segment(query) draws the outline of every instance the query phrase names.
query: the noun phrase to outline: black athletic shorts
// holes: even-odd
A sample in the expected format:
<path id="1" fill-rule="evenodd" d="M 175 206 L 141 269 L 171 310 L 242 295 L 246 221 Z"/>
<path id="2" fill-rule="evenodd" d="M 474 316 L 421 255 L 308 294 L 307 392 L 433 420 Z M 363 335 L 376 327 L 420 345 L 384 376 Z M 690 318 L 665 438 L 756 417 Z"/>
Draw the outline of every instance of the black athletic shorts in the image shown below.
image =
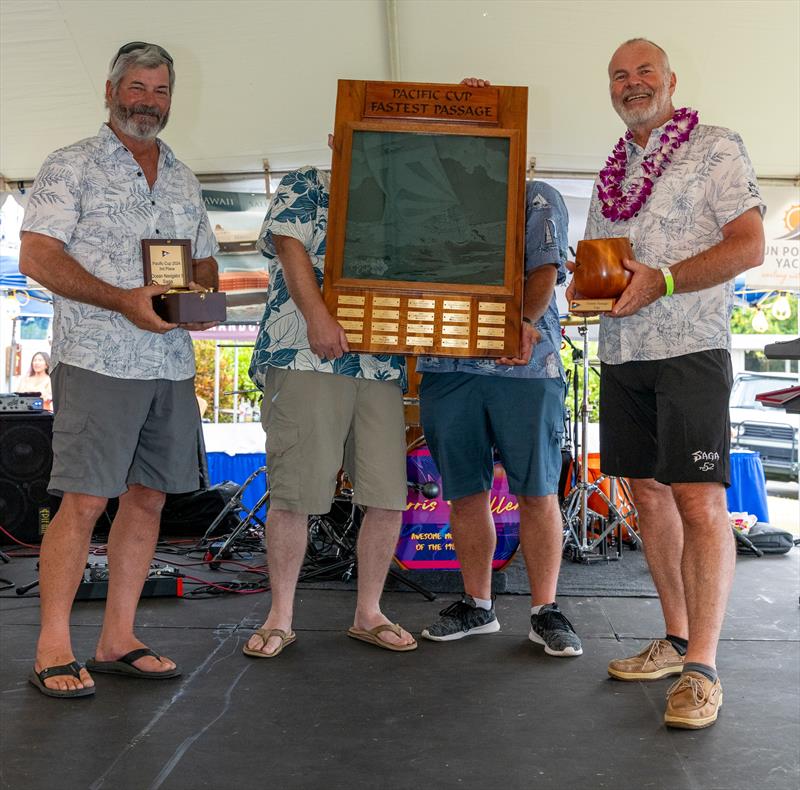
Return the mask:
<path id="1" fill-rule="evenodd" d="M 606 474 L 640 479 L 653 478 L 664 484 L 687 482 L 716 482 L 730 485 L 729 453 L 730 449 L 729 401 L 732 379 L 730 355 L 726 350 L 715 349 L 656 361 L 637 361 L 614 365 L 603 363 L 601 369 L 600 404 L 600 447 L 602 471 Z"/>

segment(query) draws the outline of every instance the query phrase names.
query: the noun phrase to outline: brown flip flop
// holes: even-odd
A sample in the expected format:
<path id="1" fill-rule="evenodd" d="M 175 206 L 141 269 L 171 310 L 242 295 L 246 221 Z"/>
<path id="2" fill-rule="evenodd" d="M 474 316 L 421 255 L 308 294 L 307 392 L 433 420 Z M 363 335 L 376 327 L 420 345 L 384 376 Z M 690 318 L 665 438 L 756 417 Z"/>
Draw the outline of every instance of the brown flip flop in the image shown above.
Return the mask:
<path id="1" fill-rule="evenodd" d="M 382 639 L 379 635 L 387 630 L 395 633 L 398 637 L 402 637 L 402 629 L 398 623 L 392 624 L 387 623 L 368 630 L 360 629 L 352 627 L 346 632 L 349 637 L 363 641 L 381 648 L 395 652 L 405 652 L 413 650 L 417 648 L 418 644 L 416 640 L 407 645 L 397 645 Z"/>
<path id="2" fill-rule="evenodd" d="M 242 652 L 248 656 L 258 658 L 273 658 L 280 654 L 284 648 L 296 640 L 296 634 L 293 632 L 287 632 L 281 629 L 266 629 L 262 628 L 256 630 L 248 639 L 243 648 Z M 280 638 L 281 642 L 277 649 L 269 653 L 265 653 L 260 650 L 255 650 L 248 647 L 251 636 L 258 636 L 262 641 L 261 648 L 263 648 L 271 637 L 276 636 Z"/>

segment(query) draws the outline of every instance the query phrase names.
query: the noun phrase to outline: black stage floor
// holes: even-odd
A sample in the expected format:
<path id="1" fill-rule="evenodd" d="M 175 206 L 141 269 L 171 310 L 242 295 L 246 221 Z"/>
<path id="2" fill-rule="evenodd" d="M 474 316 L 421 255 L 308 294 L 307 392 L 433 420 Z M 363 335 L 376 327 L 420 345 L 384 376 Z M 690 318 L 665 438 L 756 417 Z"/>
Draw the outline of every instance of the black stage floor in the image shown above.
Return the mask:
<path id="1" fill-rule="evenodd" d="M 139 636 L 181 663 L 185 674 L 178 680 L 153 682 L 98 676 L 94 698 L 66 701 L 44 698 L 27 683 L 38 622 L 37 599 L 0 600 L 2 736 L 0 771 L 3 788 L 21 790 L 90 788 L 97 790 L 272 788 L 568 788 L 754 790 L 797 788 L 800 738 L 798 603 L 799 551 L 787 556 L 761 559 L 741 557 L 718 656 L 726 700 L 717 725 L 706 731 L 668 731 L 662 724 L 663 699 L 669 680 L 647 684 L 614 682 L 605 675 L 607 660 L 633 651 L 662 629 L 657 601 L 652 598 L 566 597 L 561 605 L 583 639 L 584 656 L 572 659 L 550 658 L 526 639 L 528 603 L 524 596 L 499 596 L 500 633 L 446 644 L 423 642 L 415 653 L 394 654 L 345 638 L 355 597 L 352 591 L 305 589 L 298 594 L 296 625 L 299 640 L 276 660 L 248 660 L 239 652 L 251 629 L 260 625 L 269 599 L 266 594 L 201 600 L 149 599 L 140 606 Z M 452 596 L 429 603 L 415 593 L 387 592 L 386 611 L 417 634 Z M 74 614 L 74 644 L 81 659 L 92 654 L 102 603 L 77 603 Z M 32 577 L 32 559 L 0 566 L 0 575 L 22 582 Z"/>

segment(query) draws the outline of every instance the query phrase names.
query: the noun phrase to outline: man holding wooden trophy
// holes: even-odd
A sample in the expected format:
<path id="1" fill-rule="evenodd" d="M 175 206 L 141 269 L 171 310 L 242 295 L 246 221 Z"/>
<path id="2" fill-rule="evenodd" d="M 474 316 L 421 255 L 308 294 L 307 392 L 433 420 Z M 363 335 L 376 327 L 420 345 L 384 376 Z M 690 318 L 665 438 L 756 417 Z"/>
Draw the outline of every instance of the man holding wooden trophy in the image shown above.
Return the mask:
<path id="1" fill-rule="evenodd" d="M 725 488 L 729 483 L 730 313 L 734 276 L 763 261 L 764 237 L 761 217 L 764 209 L 752 167 L 740 137 L 728 129 L 698 124 L 698 113 L 690 108 L 674 109 L 671 99 L 677 82 L 664 50 L 651 42 L 633 38 L 615 51 L 608 68 L 612 105 L 629 129 L 616 145 L 596 183 L 584 242 L 579 246 L 574 277 L 566 293 L 572 311 L 601 313 L 599 351 L 601 362 L 600 415 L 601 471 L 630 479 L 646 556 L 664 613 L 666 636 L 650 643 L 637 655 L 610 661 L 608 674 L 621 681 L 644 681 L 679 675 L 668 691 L 664 720 L 668 727 L 698 729 L 715 723 L 722 701 L 722 689 L 716 670 L 716 650 L 735 565 L 735 548 L 728 521 Z M 625 270 L 631 279 L 623 291 Z"/>

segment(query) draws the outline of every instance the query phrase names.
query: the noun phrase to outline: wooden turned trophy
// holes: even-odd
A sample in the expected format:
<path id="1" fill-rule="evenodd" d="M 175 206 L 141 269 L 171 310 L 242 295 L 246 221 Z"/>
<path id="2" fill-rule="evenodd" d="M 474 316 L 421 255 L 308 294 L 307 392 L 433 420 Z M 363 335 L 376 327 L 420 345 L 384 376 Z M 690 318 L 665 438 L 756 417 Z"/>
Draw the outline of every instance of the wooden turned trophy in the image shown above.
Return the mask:
<path id="1" fill-rule="evenodd" d="M 632 273 L 623 267 L 623 259 L 633 259 L 633 252 L 629 239 L 625 237 L 608 238 L 578 241 L 573 278 L 575 289 L 575 298 L 570 301 L 569 308 L 570 312 L 591 314 L 610 311 L 630 281 Z"/>

